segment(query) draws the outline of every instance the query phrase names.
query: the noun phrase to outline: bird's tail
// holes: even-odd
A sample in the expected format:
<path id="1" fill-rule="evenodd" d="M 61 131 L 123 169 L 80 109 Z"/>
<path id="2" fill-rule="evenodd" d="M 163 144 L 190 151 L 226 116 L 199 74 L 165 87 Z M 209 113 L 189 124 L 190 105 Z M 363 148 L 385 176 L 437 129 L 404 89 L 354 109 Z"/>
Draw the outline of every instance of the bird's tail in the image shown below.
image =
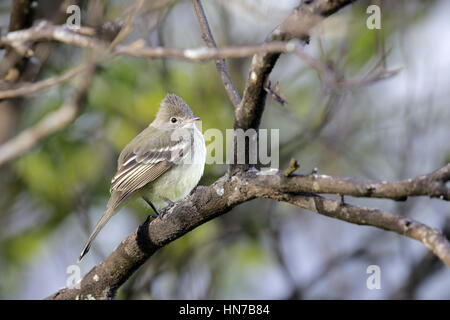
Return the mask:
<path id="1" fill-rule="evenodd" d="M 80 262 L 85 255 L 86 255 L 90 248 L 92 242 L 96 237 L 101 230 L 108 221 L 114 214 L 116 212 L 115 208 L 116 207 L 110 204 L 112 203 L 108 203 L 107 209 L 101 218 L 98 222 L 90 236 L 86 244 L 81 252 L 79 259 L 78 257 L 78 262 Z"/>

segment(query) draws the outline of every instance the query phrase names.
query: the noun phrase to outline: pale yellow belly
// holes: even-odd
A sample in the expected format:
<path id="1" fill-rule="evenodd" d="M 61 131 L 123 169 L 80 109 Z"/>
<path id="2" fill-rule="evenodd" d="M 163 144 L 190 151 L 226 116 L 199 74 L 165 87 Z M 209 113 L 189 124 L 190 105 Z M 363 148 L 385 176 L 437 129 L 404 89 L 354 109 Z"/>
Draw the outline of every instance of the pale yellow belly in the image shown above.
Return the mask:
<path id="1" fill-rule="evenodd" d="M 163 179 L 158 179 L 156 180 L 143 190 L 142 195 L 148 199 L 159 210 L 167 206 L 167 202 L 164 199 L 166 198 L 174 202 L 178 201 L 186 197 L 198 183 L 203 173 L 203 166 L 191 164 L 193 165 L 181 165 L 171 169 L 163 175 Z"/>
<path id="2" fill-rule="evenodd" d="M 203 137 L 199 131 L 195 132 L 198 134 L 197 138 L 201 139 L 201 143 L 194 153 L 194 155 L 190 162 L 176 165 L 170 169 L 159 178 L 154 181 L 143 189 L 141 195 L 151 202 L 159 210 L 160 210 L 169 204 L 163 199 L 166 198 L 173 202 L 178 201 L 186 197 L 199 182 L 203 174 L 206 157 L 206 148 L 204 142 Z"/>

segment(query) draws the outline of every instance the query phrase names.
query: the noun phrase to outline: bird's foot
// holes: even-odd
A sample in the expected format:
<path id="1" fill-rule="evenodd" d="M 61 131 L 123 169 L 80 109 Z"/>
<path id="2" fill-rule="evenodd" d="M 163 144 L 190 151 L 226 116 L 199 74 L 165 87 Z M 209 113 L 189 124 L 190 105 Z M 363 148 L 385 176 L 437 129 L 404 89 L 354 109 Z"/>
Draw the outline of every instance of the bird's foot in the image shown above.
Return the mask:
<path id="1" fill-rule="evenodd" d="M 176 203 L 171 200 L 163 196 L 160 196 L 161 199 L 166 202 L 167 205 L 173 205 Z"/>
<path id="2" fill-rule="evenodd" d="M 148 215 L 146 222 L 151 219 L 155 219 L 160 216 L 160 214 L 159 212 L 153 204 L 153 203 L 144 197 L 143 196 L 143 200 L 153 209 L 154 213 L 155 214 L 152 214 Z"/>

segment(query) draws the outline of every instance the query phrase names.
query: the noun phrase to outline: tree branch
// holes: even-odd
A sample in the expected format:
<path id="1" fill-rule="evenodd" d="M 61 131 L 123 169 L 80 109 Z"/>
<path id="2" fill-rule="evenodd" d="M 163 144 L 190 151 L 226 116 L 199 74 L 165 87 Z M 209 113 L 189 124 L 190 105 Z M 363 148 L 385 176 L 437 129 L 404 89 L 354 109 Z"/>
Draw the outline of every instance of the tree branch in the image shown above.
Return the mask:
<path id="1" fill-rule="evenodd" d="M 395 232 L 408 237 L 422 242 L 440 258 L 446 265 L 450 266 L 450 243 L 438 231 L 412 219 L 399 216 L 384 212 L 380 210 L 359 207 L 326 198 L 313 193 L 294 194 L 288 191 L 285 185 L 287 180 L 297 178 L 281 175 L 267 175 L 254 169 L 246 171 L 239 171 L 233 176 L 225 175 L 209 187 L 201 186 L 195 189 L 193 193 L 184 200 L 164 209 L 161 217 L 144 223 L 121 243 L 105 260 L 95 267 L 81 280 L 80 288 L 64 288 L 53 295 L 48 299 L 85 299 L 89 298 L 106 299 L 113 297 L 117 289 L 149 258 L 158 250 L 173 241 L 181 237 L 188 232 L 204 223 L 225 213 L 241 203 L 258 198 L 269 198 L 290 203 L 305 209 L 330 217 L 356 224 L 371 226 Z M 308 181 L 304 185 L 297 185 L 297 190 L 308 189 Z"/>
<path id="2" fill-rule="evenodd" d="M 238 46 L 233 46 L 220 48 L 210 48 L 204 47 L 183 49 L 162 47 L 146 47 L 143 42 L 138 40 L 138 42 L 125 46 L 120 47 L 116 50 L 115 54 L 122 54 L 130 56 L 148 58 L 173 58 L 193 62 L 202 62 L 220 57 L 229 58 L 242 58 L 249 57 L 257 53 L 267 52 L 288 53 L 292 46 L 289 42 L 277 41 L 273 41 L 269 43 L 264 43 L 260 45 Z"/>
<path id="3" fill-rule="evenodd" d="M 20 156 L 33 147 L 38 142 L 47 136 L 65 127 L 75 119 L 79 113 L 84 103 L 92 78 L 94 70 L 94 66 L 88 66 L 86 71 L 87 73 L 83 80 L 77 82 L 75 93 L 63 106 L 47 115 L 45 117 L 32 127 L 25 130 L 0 146 L 0 167 L 6 163 Z"/>
<path id="4" fill-rule="evenodd" d="M 215 60 L 216 67 L 218 71 L 221 76 L 223 84 L 230 100 L 236 109 L 241 102 L 241 98 L 235 87 L 233 83 L 230 75 L 226 66 L 225 60 L 221 57 L 217 57 Z M 202 30 L 202 37 L 205 42 L 209 48 L 217 48 L 216 43 L 210 29 L 205 13 L 200 0 L 192 0 L 195 10 L 198 19 Z"/>
<path id="5" fill-rule="evenodd" d="M 116 291 L 154 252 L 200 225 L 231 210 L 235 205 L 257 198 L 270 198 L 290 202 L 301 207 L 323 214 L 354 223 L 372 225 L 401 233 L 425 243 L 445 262 L 449 263 L 450 247 L 447 241 L 434 230 L 417 222 L 399 217 L 377 210 L 362 208 L 339 203 L 334 200 L 326 199 L 315 194 L 300 194 L 301 187 L 296 183 L 297 191 L 293 194 L 284 190 L 284 186 L 275 175 L 265 175 L 256 170 L 238 170 L 224 176 L 208 187 L 199 187 L 184 200 L 165 209 L 163 215 L 152 221 L 147 221 L 128 237 L 101 263 L 92 269 L 81 281 L 79 288 L 65 288 L 52 295 L 49 299 L 105 299 L 113 297 Z M 235 129 L 258 129 L 264 107 L 266 94 L 264 89 L 269 75 L 279 56 L 279 52 L 264 52 L 254 55 L 245 89 L 244 95 L 235 112 Z M 296 37 L 305 39 L 310 29 L 323 18 L 335 12 L 353 0 L 311 0 L 302 2 L 292 15 L 268 36 L 268 41 L 287 40 Z M 207 29 L 205 41 L 211 46 L 215 47 L 211 33 Z M 203 27 L 208 27 L 203 10 L 199 14 L 200 22 Z M 285 177 L 281 172 L 282 179 L 300 179 L 295 177 Z M 302 25 L 301 29 L 296 25 L 299 21 Z M 271 184 L 266 183 L 268 176 Z"/>
<path id="6" fill-rule="evenodd" d="M 268 78 L 281 53 L 274 53 L 266 52 L 254 55 L 252 61 L 242 100 L 235 112 L 235 118 L 234 129 L 241 129 L 245 131 L 249 129 L 258 129 L 259 127 L 264 109 L 267 92 L 265 89 L 268 83 Z M 297 38 L 308 42 L 310 30 L 326 17 L 337 11 L 355 0 L 312 0 L 310 1 L 302 1 L 301 3 L 284 22 L 279 25 L 266 39 L 267 42 L 279 40 L 286 41 Z M 235 139 L 233 144 L 235 160 L 233 165 L 230 166 L 229 173 L 232 174 L 237 170 L 245 170 L 250 167 L 247 162 L 243 165 L 236 165 L 237 144 Z M 248 155 L 248 143 L 246 142 L 245 151 Z M 296 53 L 301 55 L 302 51 L 298 48 Z M 294 44 L 292 50 L 297 49 Z"/>
<path id="7" fill-rule="evenodd" d="M 349 177 L 335 177 L 317 174 L 301 175 L 292 174 L 287 177 L 284 172 L 278 172 L 274 174 L 258 176 L 258 184 L 270 186 L 272 188 L 280 187 L 283 192 L 296 193 L 300 192 L 305 193 L 334 194 L 347 195 L 356 197 L 379 198 L 390 199 L 404 201 L 411 196 L 428 196 L 432 198 L 438 198 L 449 201 L 450 199 L 450 188 L 446 185 L 450 178 L 450 163 L 443 167 L 429 174 L 410 179 L 399 181 L 365 181 Z"/>
<path id="8" fill-rule="evenodd" d="M 153 59 L 166 57 L 184 60 L 194 62 L 201 62 L 222 57 L 223 58 L 242 58 L 252 56 L 258 53 L 282 53 L 293 52 L 295 48 L 295 44 L 288 41 L 274 41 L 266 42 L 260 45 L 238 46 L 232 46 L 220 48 L 212 47 L 186 48 L 188 49 L 160 47 L 147 47 L 142 39 L 134 42 L 128 45 L 117 45 L 113 51 L 115 55 L 123 55 Z M 98 51 L 105 51 L 109 48 L 110 44 L 94 37 L 75 32 L 64 26 L 57 25 L 53 25 L 43 22 L 37 26 L 27 29 L 11 32 L 0 38 L 0 47 L 8 46 L 20 52 L 31 54 L 26 44 L 30 42 L 47 41 L 56 41 L 81 48 L 90 49 L 95 49 Z"/>
<path id="9" fill-rule="evenodd" d="M 61 75 L 42 80 L 34 83 L 22 83 L 17 87 L 12 88 L 0 91 L 0 99 L 12 98 L 31 94 L 35 93 L 41 90 L 72 79 L 76 76 L 86 71 L 86 66 L 82 65 L 74 68 Z"/>
<path id="10" fill-rule="evenodd" d="M 243 96 L 242 101 L 235 113 L 235 129 L 239 128 L 245 130 L 252 128 L 258 129 L 264 109 L 266 94 L 265 88 L 269 75 L 278 59 L 280 54 L 276 52 L 266 52 L 254 55 L 250 69 Z M 303 40 L 307 40 L 311 29 L 326 17 L 356 0 L 313 0 L 311 1 L 303 1 L 284 22 L 277 27 L 267 38 L 267 42 L 279 40 L 286 41 L 295 38 L 299 38 Z M 305 55 L 301 55 L 302 51 L 300 49 L 295 52 L 305 59 Z M 292 50 L 296 49 L 294 44 Z"/>
<path id="11" fill-rule="evenodd" d="M 327 199 L 320 196 L 304 196 L 298 195 L 284 194 L 280 196 L 270 196 L 270 197 L 296 205 L 300 207 L 323 215 L 359 225 L 371 226 L 397 233 L 419 241 L 429 248 L 437 257 L 450 268 L 450 243 L 439 231 L 412 219 L 395 215 L 376 209 L 372 209 L 345 204 L 340 201 Z"/>

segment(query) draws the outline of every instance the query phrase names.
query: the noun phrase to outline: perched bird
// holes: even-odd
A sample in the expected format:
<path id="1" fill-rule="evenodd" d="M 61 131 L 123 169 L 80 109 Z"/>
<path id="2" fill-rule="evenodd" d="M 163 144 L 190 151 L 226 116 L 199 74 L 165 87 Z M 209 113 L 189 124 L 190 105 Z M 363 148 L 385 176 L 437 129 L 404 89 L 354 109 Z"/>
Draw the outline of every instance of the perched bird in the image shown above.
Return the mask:
<path id="1" fill-rule="evenodd" d="M 174 94 L 168 94 L 162 101 L 158 112 L 153 122 L 130 142 L 122 151 L 118 159 L 118 169 L 111 182 L 110 191 L 111 195 L 105 212 L 95 227 L 80 255 L 79 262 L 89 250 L 91 243 L 105 224 L 121 207 L 127 201 L 133 198 L 142 197 L 159 216 L 159 211 L 169 203 L 185 198 L 197 184 L 203 174 L 206 155 L 206 149 L 203 136 L 194 123 L 201 118 L 194 116 L 188 105 L 179 97 Z"/>

